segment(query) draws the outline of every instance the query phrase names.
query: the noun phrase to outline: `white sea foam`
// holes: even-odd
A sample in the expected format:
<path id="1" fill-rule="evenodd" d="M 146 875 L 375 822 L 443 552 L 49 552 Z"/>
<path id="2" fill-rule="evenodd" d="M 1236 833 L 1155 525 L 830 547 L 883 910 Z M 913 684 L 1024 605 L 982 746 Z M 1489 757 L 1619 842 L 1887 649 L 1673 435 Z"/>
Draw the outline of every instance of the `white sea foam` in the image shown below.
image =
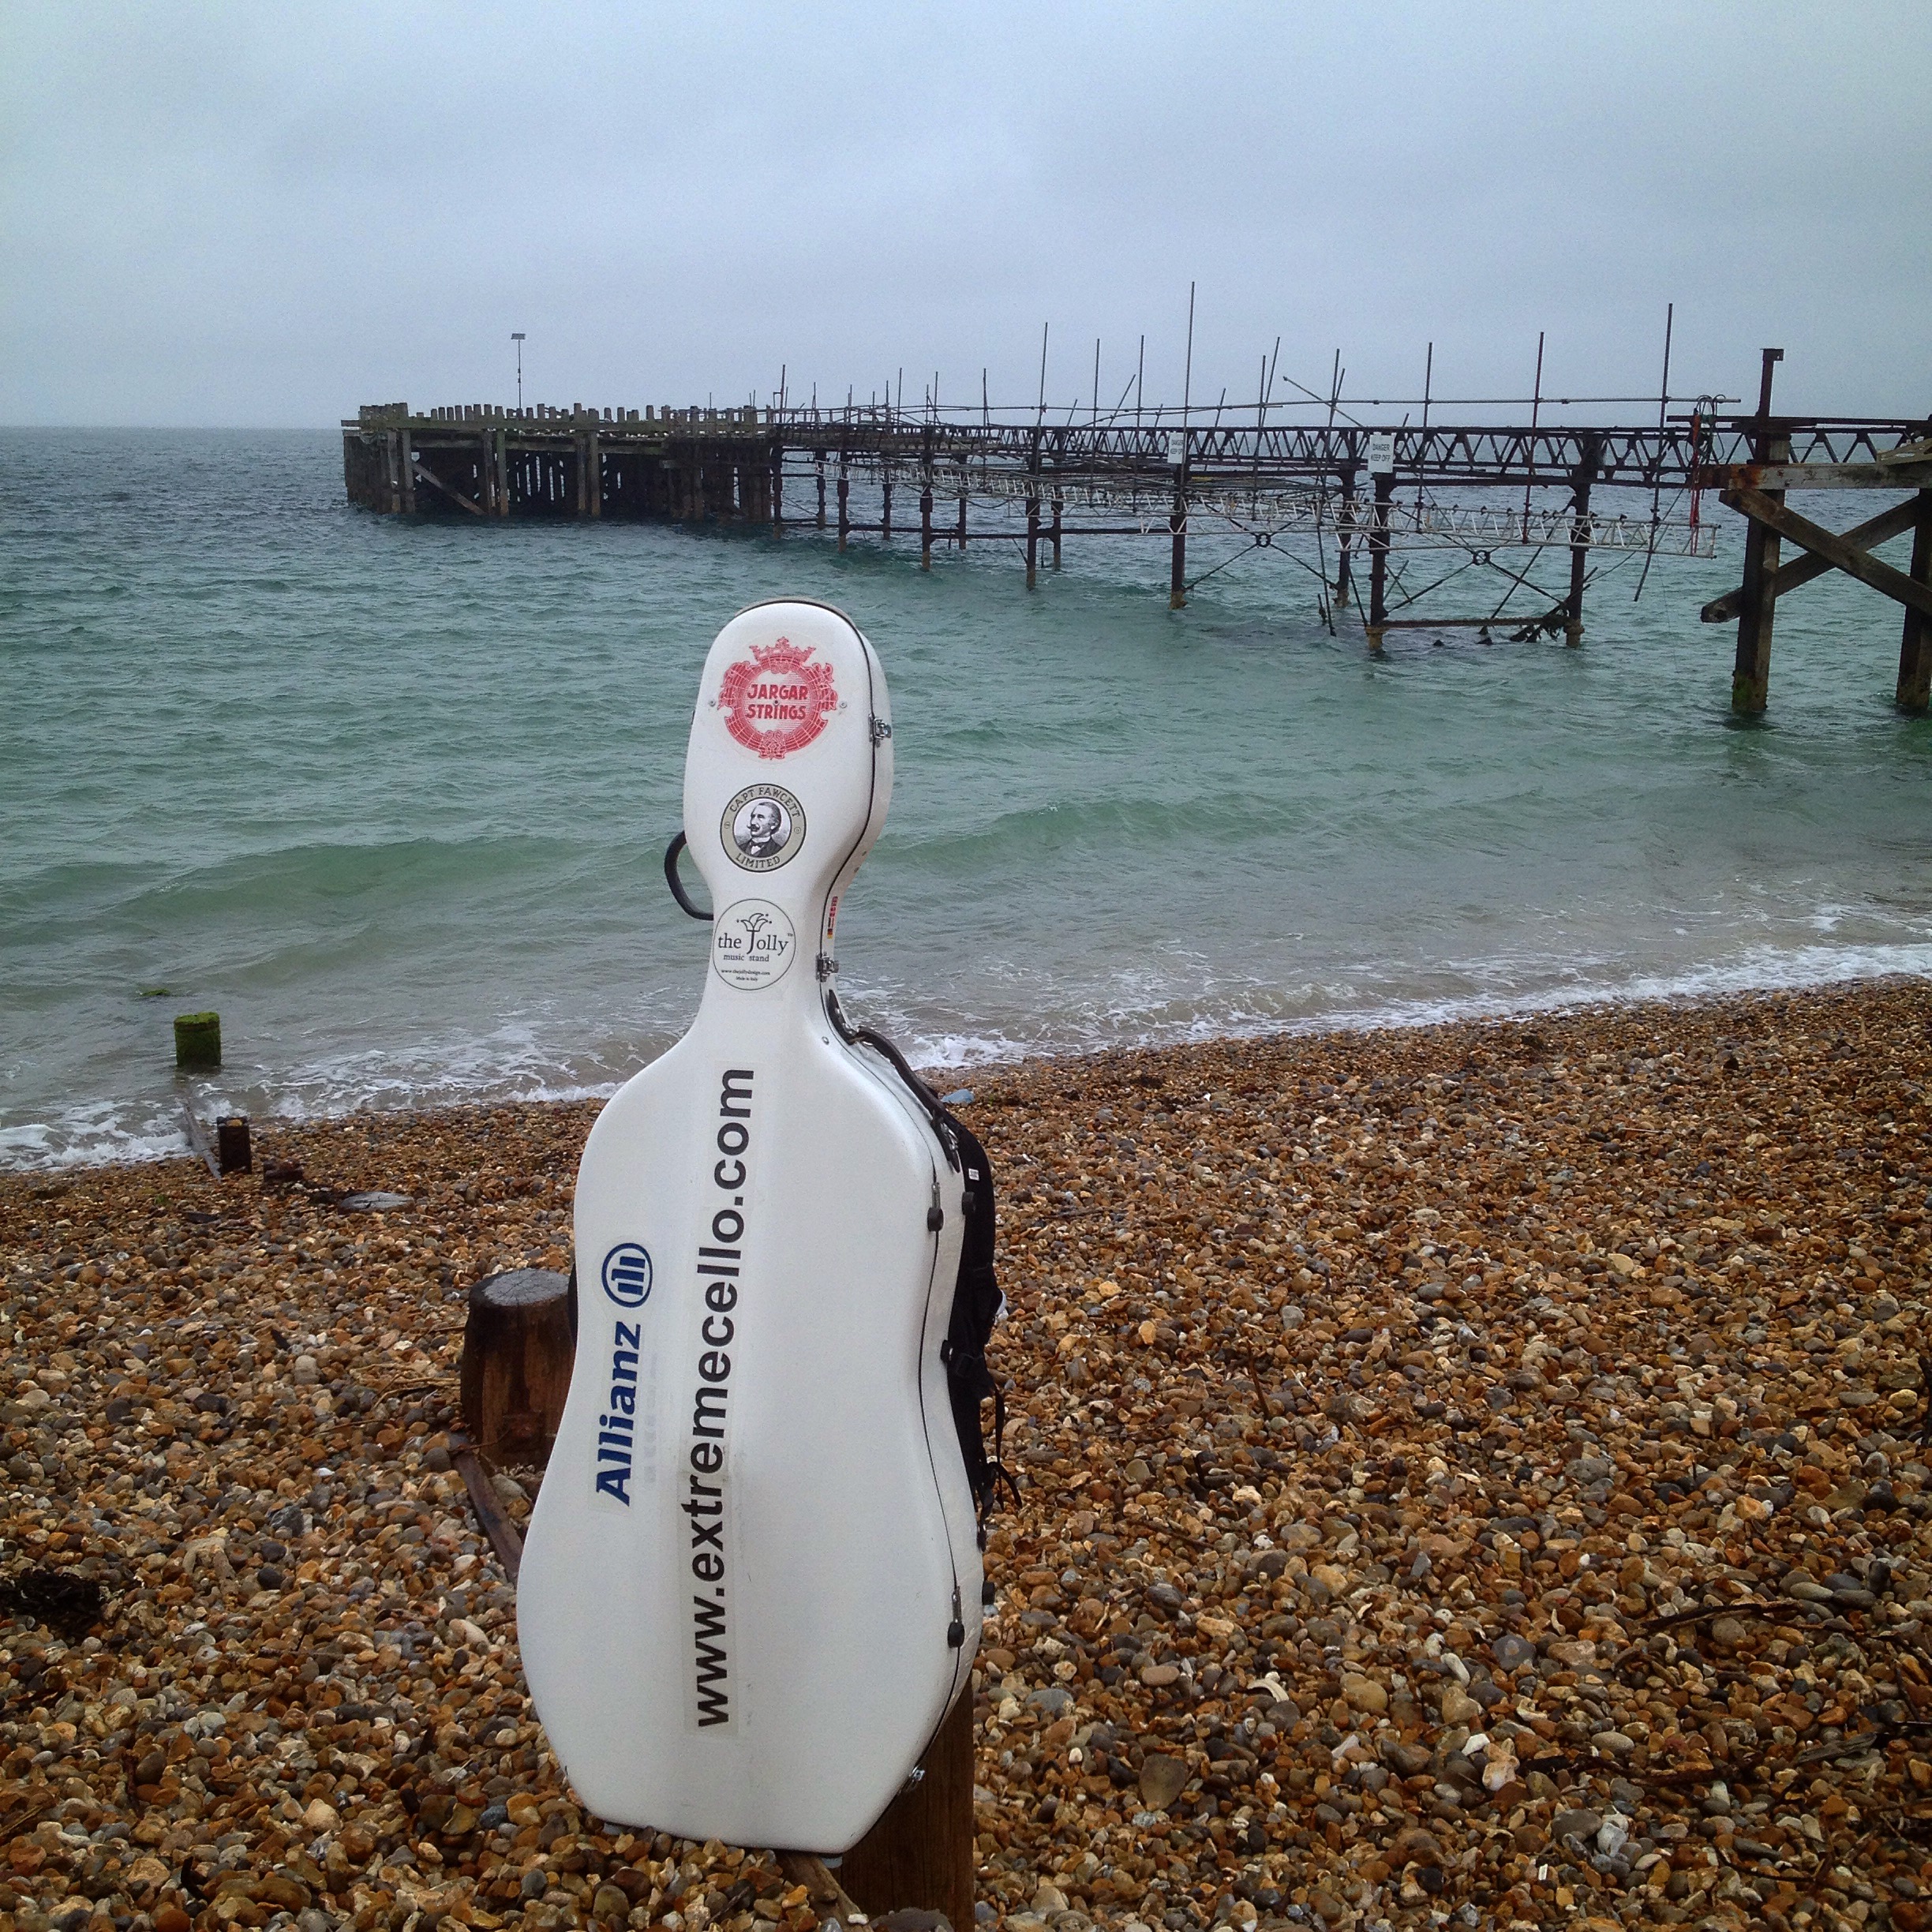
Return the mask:
<path id="1" fill-rule="evenodd" d="M 1545 983 L 1451 994 L 1395 995 L 1375 1002 L 1343 999 L 1286 1012 L 1282 1003 L 1313 999 L 1309 988 L 1259 1000 L 1256 985 L 1189 1000 L 1162 989 L 1162 975 L 1137 970 L 1129 989 L 1116 987 L 1021 1031 L 944 1029 L 896 1013 L 884 1017 L 916 1065 L 949 1073 L 1043 1058 L 1234 1039 L 1402 1028 L 1651 1002 L 1699 1002 L 1747 994 L 1807 990 L 1885 978 L 1932 979 L 1932 942 L 1851 947 L 1753 948 L 1668 973 L 1637 971 L 1615 978 L 1586 963 L 1537 962 Z M 253 1098 L 256 1118 L 298 1125 L 371 1110 L 429 1110 L 477 1103 L 571 1102 L 608 1098 L 622 1082 L 616 1073 L 588 1078 L 584 1062 L 549 1057 L 529 1029 L 513 1028 L 477 1039 L 446 1043 L 443 1055 L 422 1047 L 399 1061 L 365 1050 L 293 1069 L 279 1088 L 271 1083 Z M 39 1122 L 0 1130 L 0 1168 L 44 1170 L 179 1157 L 187 1151 L 178 1106 L 96 1100 Z M 1466 982 L 1506 979 L 1525 961 L 1458 962 L 1453 972 Z M 201 1098 L 204 1114 L 250 1097 L 208 1089 Z"/>

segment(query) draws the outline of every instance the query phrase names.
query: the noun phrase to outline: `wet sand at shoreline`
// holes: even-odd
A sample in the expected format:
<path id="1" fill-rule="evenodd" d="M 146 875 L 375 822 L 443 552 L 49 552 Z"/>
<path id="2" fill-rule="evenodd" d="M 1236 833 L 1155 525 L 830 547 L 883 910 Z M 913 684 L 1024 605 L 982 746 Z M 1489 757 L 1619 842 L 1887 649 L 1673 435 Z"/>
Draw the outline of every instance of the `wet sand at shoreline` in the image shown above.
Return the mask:
<path id="1" fill-rule="evenodd" d="M 1417 1029 L 1224 1043 L 983 1069 L 968 1115 L 997 1164 L 1009 1320 L 994 1338 L 1022 1504 L 995 1521 L 976 1694 L 981 1901 L 1012 1926 L 1569 1923 L 1926 1923 L 1932 1878 L 1932 1477 L 1921 1455 L 1929 987 L 1915 982 Z M 0 1622 L 0 1912 L 29 1931 L 185 1932 L 187 1926 L 666 1925 L 673 1932 L 816 1923 L 768 1856 L 605 1827 L 576 1810 L 522 1690 L 511 1593 L 447 1459 L 464 1290 L 497 1267 L 568 1265 L 570 1184 L 594 1103 L 257 1126 L 257 1175 L 217 1182 L 192 1162 L 0 1178 L 0 1413 L 7 1480 L 0 1586 L 41 1569 L 99 1582 L 107 1612 L 92 1627 Z M 341 1197 L 372 1188 L 410 1197 L 389 1211 L 351 1211 Z"/>

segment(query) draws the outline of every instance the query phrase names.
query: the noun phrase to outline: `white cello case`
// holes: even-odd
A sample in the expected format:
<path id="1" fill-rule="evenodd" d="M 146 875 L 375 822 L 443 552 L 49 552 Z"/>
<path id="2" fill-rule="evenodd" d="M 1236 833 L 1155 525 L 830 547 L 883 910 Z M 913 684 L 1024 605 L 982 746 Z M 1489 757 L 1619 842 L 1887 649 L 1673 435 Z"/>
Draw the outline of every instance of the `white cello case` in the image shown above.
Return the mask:
<path id="1" fill-rule="evenodd" d="M 960 1259 L 962 1181 L 932 1125 L 885 1059 L 844 1038 L 829 1006 L 837 905 L 883 824 L 893 777 L 889 706 L 878 658 L 842 613 L 811 602 L 754 605 L 726 625 L 706 657 L 687 758 L 683 826 L 716 911 L 702 1001 L 690 1032 L 609 1101 L 584 1148 L 575 1199 L 578 1330 L 571 1390 L 529 1529 L 518 1597 L 522 1660 L 537 1709 L 572 1784 L 597 1817 L 689 1837 L 837 1854 L 860 1838 L 900 1789 L 969 1675 L 979 1629 L 981 1573 L 974 1511 L 940 1360 Z"/>

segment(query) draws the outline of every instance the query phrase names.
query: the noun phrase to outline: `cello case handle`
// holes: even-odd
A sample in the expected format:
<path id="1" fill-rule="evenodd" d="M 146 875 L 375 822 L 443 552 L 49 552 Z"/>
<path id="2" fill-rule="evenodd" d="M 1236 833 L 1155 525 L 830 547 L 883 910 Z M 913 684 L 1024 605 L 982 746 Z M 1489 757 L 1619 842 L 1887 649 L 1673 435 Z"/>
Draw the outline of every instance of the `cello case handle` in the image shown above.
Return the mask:
<path id="1" fill-rule="evenodd" d="M 678 860 L 687 844 L 686 833 L 680 829 L 667 847 L 664 860 L 664 869 L 668 888 L 677 903 L 686 913 L 695 919 L 709 922 L 713 919 L 713 913 L 699 908 L 687 894 L 679 872 Z"/>

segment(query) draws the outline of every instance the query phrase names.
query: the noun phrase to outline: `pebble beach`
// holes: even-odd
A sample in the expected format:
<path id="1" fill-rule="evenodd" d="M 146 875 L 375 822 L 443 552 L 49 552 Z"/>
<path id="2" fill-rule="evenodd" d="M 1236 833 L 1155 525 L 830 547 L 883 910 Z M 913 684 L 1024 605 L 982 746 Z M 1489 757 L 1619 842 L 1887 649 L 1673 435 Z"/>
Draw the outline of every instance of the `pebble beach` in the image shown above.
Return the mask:
<path id="1" fill-rule="evenodd" d="M 967 1114 L 997 1165 L 1007 1319 L 994 1342 L 1020 1500 L 995 1519 L 975 1698 L 979 1918 L 1021 1932 L 1189 1928 L 1932 1924 L 1932 1475 L 1925 1460 L 1929 986 L 1915 980 L 1417 1028 L 1255 1039 L 979 1069 Z M 571 1178 L 594 1102 L 256 1125 L 256 1174 L 218 1181 L 191 1159 L 0 1178 L 0 1932 L 451 1932 L 453 1926 L 807 1932 L 818 1912 L 766 1848 L 692 1844 L 586 1817 L 561 1777 L 522 1687 L 511 1589 L 450 1458 L 465 1293 L 498 1269 L 568 1267 Z M 536 1474 L 504 1472 L 496 1492 L 521 1521 Z"/>

